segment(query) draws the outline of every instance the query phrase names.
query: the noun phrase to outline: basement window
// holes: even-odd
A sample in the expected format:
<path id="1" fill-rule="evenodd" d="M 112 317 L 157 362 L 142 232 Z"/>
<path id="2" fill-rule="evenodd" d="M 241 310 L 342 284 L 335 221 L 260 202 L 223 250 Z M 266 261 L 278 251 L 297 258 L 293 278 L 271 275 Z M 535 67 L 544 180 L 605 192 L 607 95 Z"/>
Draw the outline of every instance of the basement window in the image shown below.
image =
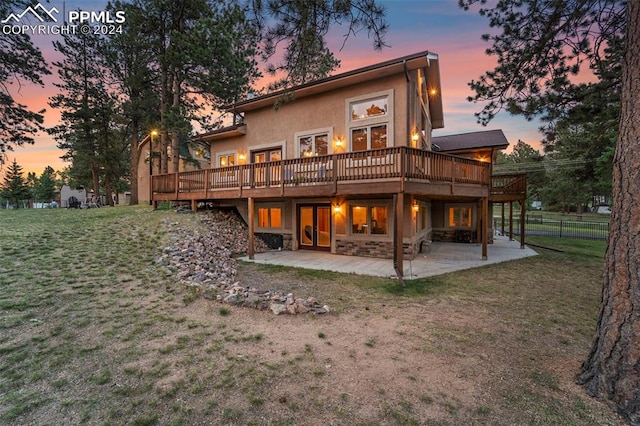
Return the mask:
<path id="1" fill-rule="evenodd" d="M 453 228 L 472 228 L 473 224 L 473 208 L 470 206 L 449 206 L 447 210 L 448 218 L 448 227 Z"/>
<path id="2" fill-rule="evenodd" d="M 258 208 L 258 212 L 257 217 L 258 221 L 257 226 L 260 228 L 282 228 L 282 217 L 281 208 L 277 207 L 262 207 Z"/>

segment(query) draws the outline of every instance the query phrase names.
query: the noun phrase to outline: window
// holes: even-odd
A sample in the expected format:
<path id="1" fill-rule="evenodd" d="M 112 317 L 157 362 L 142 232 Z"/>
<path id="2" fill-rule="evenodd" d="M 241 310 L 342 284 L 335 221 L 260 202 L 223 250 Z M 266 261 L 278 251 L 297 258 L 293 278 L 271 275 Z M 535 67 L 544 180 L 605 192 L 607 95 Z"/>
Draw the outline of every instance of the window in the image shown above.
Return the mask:
<path id="1" fill-rule="evenodd" d="M 387 207 L 371 207 L 371 225 L 370 229 L 372 234 L 376 234 L 387 235 Z"/>
<path id="2" fill-rule="evenodd" d="M 362 128 L 360 129 L 353 129 L 351 134 L 352 146 L 352 151 L 364 151 L 368 149 L 368 128 Z"/>
<path id="3" fill-rule="evenodd" d="M 370 126 L 362 128 L 356 128 L 351 130 L 351 142 L 352 152 L 378 149 L 382 149 L 387 147 L 387 125 L 379 125 L 377 126 Z"/>
<path id="4" fill-rule="evenodd" d="M 388 112 L 388 96 L 382 96 L 380 97 L 351 103 L 351 120 L 355 121 L 374 117 L 385 116 Z"/>
<path id="5" fill-rule="evenodd" d="M 234 166 L 235 164 L 235 152 L 221 152 L 223 153 L 218 153 L 216 157 L 218 167 L 227 167 Z"/>
<path id="6" fill-rule="evenodd" d="M 297 144 L 297 149 L 299 157 L 309 157 L 319 155 L 329 155 L 329 149 L 330 131 L 323 129 L 321 130 L 317 130 L 304 133 L 300 133 L 296 134 Z"/>
<path id="7" fill-rule="evenodd" d="M 267 162 L 280 161 L 282 157 L 282 150 L 279 148 L 272 149 L 257 151 L 252 151 L 251 155 L 253 163 L 262 163 Z"/>
<path id="8" fill-rule="evenodd" d="M 381 126 L 373 126 L 371 129 L 371 142 L 370 140 L 371 149 L 379 149 L 387 147 L 387 129 L 385 124 Z"/>
<path id="9" fill-rule="evenodd" d="M 393 114 L 391 108 L 393 104 L 393 91 L 389 90 L 384 92 L 351 98 L 346 101 L 348 114 L 347 118 L 349 145 L 352 152 L 382 149 L 393 146 L 392 135 L 390 131 L 393 127 Z"/>
<path id="10" fill-rule="evenodd" d="M 472 228 L 472 207 L 468 206 L 462 207 L 448 207 L 448 227 L 455 227 Z"/>
<path id="11" fill-rule="evenodd" d="M 263 208 L 258 208 L 258 222 L 257 226 L 260 228 L 282 228 L 282 219 L 281 208 L 277 207 L 265 207 Z"/>
<path id="12" fill-rule="evenodd" d="M 379 206 L 352 206 L 351 209 L 352 234 L 370 234 L 387 235 L 388 233 L 387 227 L 388 217 L 388 212 L 387 207 Z"/>

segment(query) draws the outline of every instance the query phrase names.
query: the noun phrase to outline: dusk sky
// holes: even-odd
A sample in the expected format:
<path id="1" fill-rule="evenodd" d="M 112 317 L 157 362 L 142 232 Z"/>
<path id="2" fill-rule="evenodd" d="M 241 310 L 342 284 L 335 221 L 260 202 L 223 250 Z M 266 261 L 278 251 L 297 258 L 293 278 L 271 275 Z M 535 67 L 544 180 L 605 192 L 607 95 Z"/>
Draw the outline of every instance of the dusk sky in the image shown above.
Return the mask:
<path id="1" fill-rule="evenodd" d="M 386 41 L 390 47 L 374 52 L 372 42 L 365 33 L 358 34 L 356 38 L 350 38 L 343 50 L 338 51 L 343 42 L 343 32 L 339 27 L 329 35 L 329 47 L 333 49 L 341 64 L 337 73 L 426 50 L 439 54 L 445 128 L 434 131 L 434 136 L 494 129 L 502 129 L 512 146 L 520 139 L 539 149 L 540 136 L 537 122 L 529 122 L 521 117 L 512 117 L 505 112 L 501 113 L 485 128 L 477 123 L 473 114 L 481 109 L 481 105 L 468 102 L 465 98 L 472 94 L 468 86 L 469 81 L 477 78 L 495 65 L 495 58 L 487 57 L 484 52 L 489 45 L 481 40 L 481 35 L 490 31 L 487 21 L 476 12 L 465 12 L 457 6 L 457 0 L 383 0 L 390 26 Z M 56 69 L 51 65 L 56 53 L 51 44 L 55 36 L 33 35 L 32 39 L 42 50 L 52 72 L 52 76 L 45 76 L 46 87 L 23 85 L 18 93 L 15 85 L 10 87 L 17 102 L 27 105 L 33 110 L 47 109 L 44 126 L 51 127 L 58 124 L 59 112 L 48 107 L 46 100 L 57 92 L 52 83 L 57 79 Z M 61 171 L 67 164 L 59 158 L 63 153 L 46 133 L 35 136 L 35 145 L 15 148 L 15 151 L 6 153 L 10 163 L 15 158 L 25 172 L 34 172 L 39 176 L 47 165 Z M 78 8 L 90 11 L 102 11 L 107 1 L 65 1 L 52 0 L 48 3 L 41 2 L 49 8 L 72 10 Z"/>

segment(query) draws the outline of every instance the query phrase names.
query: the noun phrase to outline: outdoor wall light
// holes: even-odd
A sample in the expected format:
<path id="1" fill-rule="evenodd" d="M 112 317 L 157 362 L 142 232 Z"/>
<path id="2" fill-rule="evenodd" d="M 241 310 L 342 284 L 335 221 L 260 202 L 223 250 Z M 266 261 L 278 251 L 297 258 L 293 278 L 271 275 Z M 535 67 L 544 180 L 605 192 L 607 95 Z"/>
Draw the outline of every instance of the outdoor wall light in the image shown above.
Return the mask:
<path id="1" fill-rule="evenodd" d="M 418 132 L 414 130 L 411 134 L 411 147 L 413 148 L 417 148 L 418 146 L 418 142 L 420 138 L 420 136 Z"/>
<path id="2" fill-rule="evenodd" d="M 341 138 L 338 138 L 335 143 L 335 145 L 337 148 L 341 148 L 343 146 L 343 142 Z"/>
<path id="3" fill-rule="evenodd" d="M 414 199 L 412 204 L 412 208 L 413 212 L 417 213 L 419 211 L 419 207 L 420 207 L 417 201 L 417 200 Z"/>

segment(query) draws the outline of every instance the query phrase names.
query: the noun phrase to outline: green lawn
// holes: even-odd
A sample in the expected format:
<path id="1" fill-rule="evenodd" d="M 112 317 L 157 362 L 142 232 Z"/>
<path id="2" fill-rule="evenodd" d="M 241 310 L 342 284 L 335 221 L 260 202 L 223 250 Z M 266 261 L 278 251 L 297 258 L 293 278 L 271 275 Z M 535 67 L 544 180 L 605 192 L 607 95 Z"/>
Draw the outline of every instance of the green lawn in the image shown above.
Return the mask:
<path id="1" fill-rule="evenodd" d="M 605 242 L 532 237 L 527 240 L 555 250 L 539 249 L 540 256 L 409 282 L 405 289 L 395 280 L 241 263 L 241 274 L 249 283 L 259 280 L 288 285 L 333 307 L 326 316 L 275 316 L 268 312 L 232 307 L 197 297 L 155 262 L 164 245 L 170 244 L 173 229 L 204 230 L 196 215 L 187 215 L 140 206 L 79 210 L 0 210 L 0 424 L 122 424 L 145 425 L 238 424 L 443 424 L 547 424 L 579 425 L 622 424 L 610 409 L 591 399 L 574 383 L 581 362 L 589 350 L 598 312 Z"/>

